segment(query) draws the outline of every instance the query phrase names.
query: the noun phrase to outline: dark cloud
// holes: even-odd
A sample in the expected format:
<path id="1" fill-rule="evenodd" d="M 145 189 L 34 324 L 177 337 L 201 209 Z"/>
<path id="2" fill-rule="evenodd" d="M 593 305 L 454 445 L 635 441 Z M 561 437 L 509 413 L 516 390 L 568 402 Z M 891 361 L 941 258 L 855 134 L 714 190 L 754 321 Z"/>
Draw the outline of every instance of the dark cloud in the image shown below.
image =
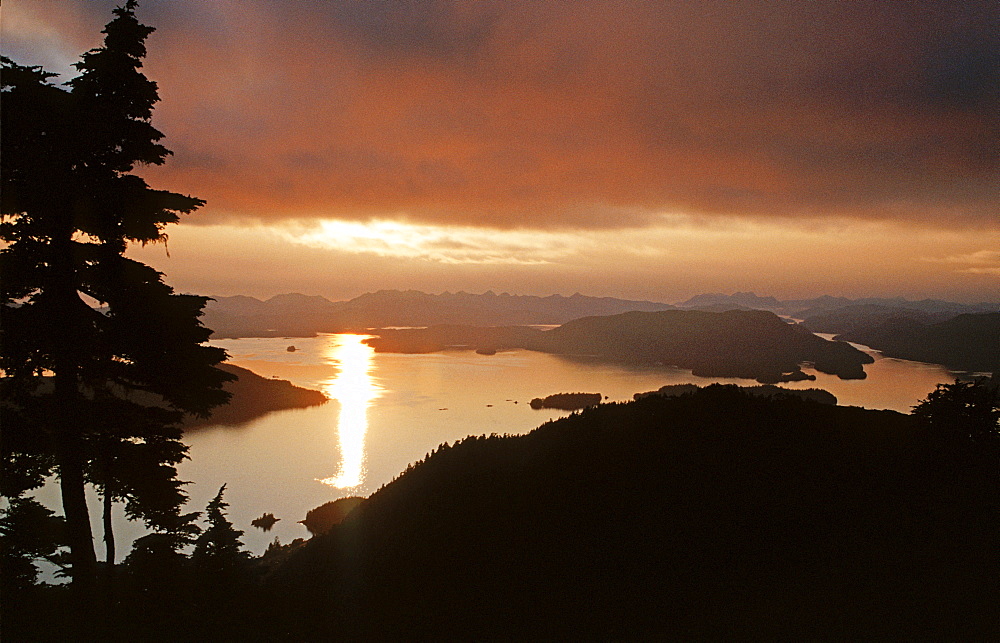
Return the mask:
<path id="1" fill-rule="evenodd" d="M 434 0 L 353 2 L 148 0 L 139 7 L 143 20 L 159 28 L 149 44 L 148 74 L 159 82 L 164 100 L 155 117 L 177 154 L 173 162 L 150 171 L 150 179 L 208 198 L 212 210 L 259 218 L 326 216 L 353 218 L 404 216 L 413 221 L 465 223 L 509 227 L 608 227 L 643 224 L 664 212 L 791 217 L 852 216 L 960 225 L 998 225 L 1000 196 L 1000 6 L 993 0 L 885 2 L 867 1 L 650 2 L 603 0 L 576 3 L 484 0 L 475 3 Z M 95 46 L 112 2 L 7 0 L 5 38 L 21 53 L 61 46 L 62 52 Z M 12 13 L 64 34 L 60 43 L 24 21 L 10 19 Z"/>
<path id="2" fill-rule="evenodd" d="M 473 55 L 488 42 L 491 30 L 500 13 L 498 5 L 486 2 L 463 2 L 456 0 L 370 0 L 366 2 L 335 2 L 319 3 L 311 13 L 333 33 L 355 39 L 369 50 L 397 55 L 423 54 L 445 58 Z"/>

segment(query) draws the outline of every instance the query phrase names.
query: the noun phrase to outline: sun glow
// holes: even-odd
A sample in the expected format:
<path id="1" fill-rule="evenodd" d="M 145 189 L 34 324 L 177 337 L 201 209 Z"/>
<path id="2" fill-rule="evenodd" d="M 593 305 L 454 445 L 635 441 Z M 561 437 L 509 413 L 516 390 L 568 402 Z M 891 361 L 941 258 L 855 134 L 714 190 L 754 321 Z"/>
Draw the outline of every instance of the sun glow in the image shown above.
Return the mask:
<path id="1" fill-rule="evenodd" d="M 362 341 L 369 336 L 363 335 L 338 334 L 329 336 L 324 355 L 325 360 L 339 368 L 338 374 L 324 385 L 324 389 L 329 397 L 338 401 L 340 405 L 337 427 L 341 458 L 338 473 L 334 476 L 319 480 L 325 484 L 341 489 L 349 489 L 359 486 L 364 480 L 366 468 L 365 440 L 368 428 L 367 412 L 371 402 L 380 396 L 382 391 L 372 375 L 374 350 Z"/>
<path id="2" fill-rule="evenodd" d="M 355 222 L 336 220 L 325 220 L 297 229 L 288 229 L 285 234 L 287 239 L 297 244 L 310 247 L 401 258 L 418 258 L 448 264 L 545 264 L 573 252 L 579 240 L 575 235 L 555 232 L 503 230 L 465 226 L 452 226 L 413 224 L 385 220 L 365 222 Z"/>

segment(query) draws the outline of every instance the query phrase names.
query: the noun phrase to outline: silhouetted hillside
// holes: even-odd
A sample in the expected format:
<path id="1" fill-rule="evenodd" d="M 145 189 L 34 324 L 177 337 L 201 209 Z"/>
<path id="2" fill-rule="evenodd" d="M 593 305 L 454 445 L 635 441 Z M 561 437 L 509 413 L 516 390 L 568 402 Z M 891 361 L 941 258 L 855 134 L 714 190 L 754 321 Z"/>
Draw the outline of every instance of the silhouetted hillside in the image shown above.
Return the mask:
<path id="1" fill-rule="evenodd" d="M 214 337 L 312 336 L 319 332 L 338 332 L 386 327 L 428 326 L 438 324 L 458 324 L 491 326 L 510 325 L 559 324 L 582 316 L 613 314 L 632 310 L 653 311 L 674 308 L 667 304 L 602 297 L 588 297 L 578 293 L 568 297 L 553 295 L 545 297 L 502 294 L 498 295 L 490 291 L 482 294 L 456 293 L 429 294 L 417 291 L 383 290 L 365 294 L 348 301 L 332 302 L 322 297 L 297 294 L 280 295 L 265 301 L 243 296 L 217 297 L 207 305 L 203 320 L 206 326 L 215 329 Z"/>
<path id="2" fill-rule="evenodd" d="M 773 313 L 762 311 L 729 311 L 721 313 L 673 310 L 657 312 L 631 312 L 618 315 L 580 318 L 548 331 L 519 328 L 434 327 L 423 329 L 380 331 L 380 337 L 367 342 L 377 350 L 384 352 L 428 352 L 450 347 L 485 349 L 521 348 L 557 354 L 594 356 L 605 359 L 685 368 L 700 376 L 750 378 L 765 383 L 802 379 L 801 362 L 812 362 L 818 370 L 845 378 L 865 378 L 863 365 L 873 361 L 871 357 L 844 343 L 828 342 L 799 327 L 785 323 Z"/>
<path id="3" fill-rule="evenodd" d="M 955 315 L 950 312 L 927 312 L 912 308 L 871 304 L 858 304 L 838 308 L 832 311 L 806 316 L 802 324 L 815 333 L 845 334 L 857 332 L 869 327 L 899 320 L 903 323 L 914 322 L 926 324 L 947 320 Z"/>
<path id="4" fill-rule="evenodd" d="M 859 343 L 876 349 L 891 357 L 941 364 L 956 370 L 979 372 L 1000 372 L 1000 313 L 961 314 L 946 321 L 932 324 L 924 324 L 912 319 L 890 319 L 838 335 L 837 339 Z"/>
<path id="5" fill-rule="evenodd" d="M 347 497 L 326 503 L 309 511 L 304 520 L 298 521 L 308 529 L 311 534 L 321 534 L 329 532 L 334 526 L 341 523 L 347 515 L 363 502 L 365 498 L 357 497 Z"/>
<path id="6" fill-rule="evenodd" d="M 273 411 L 314 406 L 328 402 L 327 397 L 321 392 L 296 386 L 285 380 L 267 379 L 248 370 L 228 363 L 218 365 L 219 369 L 237 376 L 237 380 L 225 384 L 224 389 L 233 394 L 227 404 L 215 408 L 208 419 L 191 418 L 184 423 L 185 430 L 207 425 L 239 425 L 255 419 Z"/>
<path id="7" fill-rule="evenodd" d="M 1000 508 L 995 460 L 981 460 L 919 427 L 913 417 L 892 412 L 830 406 L 802 400 L 752 397 L 731 387 L 713 386 L 690 395 L 598 406 L 516 437 L 469 438 L 449 448 L 446 444 L 360 505 L 343 524 L 299 549 L 269 581 L 269 603 L 259 618 L 282 637 L 313 640 L 630 640 L 641 639 L 756 640 L 989 639 L 1000 635 L 995 603 L 999 555 L 995 543 Z"/>

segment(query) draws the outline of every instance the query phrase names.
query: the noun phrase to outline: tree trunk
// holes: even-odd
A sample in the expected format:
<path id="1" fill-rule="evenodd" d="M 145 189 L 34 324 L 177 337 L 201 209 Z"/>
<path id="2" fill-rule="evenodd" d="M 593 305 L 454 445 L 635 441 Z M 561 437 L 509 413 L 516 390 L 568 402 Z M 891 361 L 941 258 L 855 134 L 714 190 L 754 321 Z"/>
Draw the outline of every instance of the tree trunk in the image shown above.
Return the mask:
<path id="1" fill-rule="evenodd" d="M 94 552 L 94 537 L 90 527 L 90 513 L 87 509 L 87 496 L 84 490 L 83 473 L 83 463 L 80 456 L 83 446 L 83 441 L 74 426 L 58 428 L 62 436 L 59 458 L 59 486 L 62 493 L 63 512 L 66 517 L 66 537 L 69 542 L 70 560 L 74 584 L 92 585 L 97 569 L 97 556 Z"/>
<path id="2" fill-rule="evenodd" d="M 53 237 L 52 282 L 47 294 L 50 298 L 53 318 L 63 320 L 62 327 L 53 333 L 55 390 L 54 388 L 53 430 L 57 437 L 57 454 L 62 498 L 74 585 L 91 586 L 96 577 L 96 557 L 85 491 L 84 468 L 84 445 L 82 427 L 88 420 L 82 413 L 78 358 L 84 343 L 77 307 L 81 303 L 77 292 L 73 261 L 72 226 Z"/>
<path id="3" fill-rule="evenodd" d="M 106 551 L 106 555 L 105 560 L 109 568 L 115 564 L 115 538 L 113 528 L 112 515 L 113 501 L 111 493 L 104 492 L 103 501 L 103 517 L 104 539 Z M 109 484 L 106 478 L 105 485 Z"/>

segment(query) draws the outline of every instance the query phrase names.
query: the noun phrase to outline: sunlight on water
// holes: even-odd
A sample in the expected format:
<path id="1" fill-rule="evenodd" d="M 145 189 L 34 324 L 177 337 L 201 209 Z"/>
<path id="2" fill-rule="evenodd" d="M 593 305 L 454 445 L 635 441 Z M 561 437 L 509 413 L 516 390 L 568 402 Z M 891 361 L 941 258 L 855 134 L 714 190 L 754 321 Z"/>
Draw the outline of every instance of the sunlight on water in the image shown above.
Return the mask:
<path id="1" fill-rule="evenodd" d="M 357 487 L 363 483 L 365 474 L 365 441 L 368 428 L 368 409 L 372 401 L 379 397 L 381 390 L 372 376 L 374 350 L 362 341 L 369 336 L 339 334 L 330 336 L 322 354 L 325 360 L 339 368 L 338 374 L 322 386 L 329 397 L 338 401 L 340 405 L 337 427 L 341 457 L 339 472 L 334 476 L 319 480 L 325 484 L 342 489 Z"/>

